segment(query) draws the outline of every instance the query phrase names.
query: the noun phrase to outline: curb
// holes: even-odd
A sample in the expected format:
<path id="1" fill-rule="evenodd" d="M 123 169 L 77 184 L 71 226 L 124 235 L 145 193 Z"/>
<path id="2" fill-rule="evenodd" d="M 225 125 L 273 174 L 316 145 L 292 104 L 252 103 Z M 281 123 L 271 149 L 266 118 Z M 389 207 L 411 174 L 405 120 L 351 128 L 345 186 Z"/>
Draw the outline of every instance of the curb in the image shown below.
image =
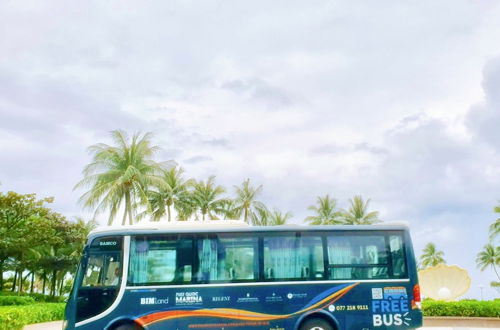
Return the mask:
<path id="1" fill-rule="evenodd" d="M 500 318 L 486 317 L 424 317 L 423 321 L 423 325 L 427 327 L 440 327 L 445 326 L 450 327 L 473 327 L 496 328 L 500 328 Z"/>

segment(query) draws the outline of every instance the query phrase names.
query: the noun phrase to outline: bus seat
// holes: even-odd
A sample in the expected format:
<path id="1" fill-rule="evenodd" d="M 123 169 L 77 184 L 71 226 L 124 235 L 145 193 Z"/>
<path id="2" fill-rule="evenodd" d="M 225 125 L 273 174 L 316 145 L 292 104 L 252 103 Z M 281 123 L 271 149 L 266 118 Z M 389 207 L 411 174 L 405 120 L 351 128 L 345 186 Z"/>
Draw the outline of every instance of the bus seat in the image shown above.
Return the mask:
<path id="1" fill-rule="evenodd" d="M 236 275 L 235 271 L 233 267 L 230 267 L 228 270 L 228 276 L 230 280 L 238 279 L 236 277 Z"/>
<path id="2" fill-rule="evenodd" d="M 310 274 L 309 269 L 309 267 L 305 266 L 301 268 L 301 278 L 309 278 Z"/>

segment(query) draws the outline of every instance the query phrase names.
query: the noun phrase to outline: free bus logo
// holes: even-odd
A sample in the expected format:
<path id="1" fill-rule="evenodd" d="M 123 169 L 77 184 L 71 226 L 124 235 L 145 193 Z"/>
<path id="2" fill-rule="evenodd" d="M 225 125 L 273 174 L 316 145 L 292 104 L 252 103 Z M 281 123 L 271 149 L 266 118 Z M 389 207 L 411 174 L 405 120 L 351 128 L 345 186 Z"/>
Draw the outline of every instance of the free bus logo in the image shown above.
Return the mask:
<path id="1" fill-rule="evenodd" d="M 375 327 L 386 326 L 392 326 L 409 325 L 410 318 L 408 317 L 409 313 L 409 306 L 408 297 L 405 287 L 388 287 L 384 288 L 372 288 L 372 300 L 373 324 Z"/>

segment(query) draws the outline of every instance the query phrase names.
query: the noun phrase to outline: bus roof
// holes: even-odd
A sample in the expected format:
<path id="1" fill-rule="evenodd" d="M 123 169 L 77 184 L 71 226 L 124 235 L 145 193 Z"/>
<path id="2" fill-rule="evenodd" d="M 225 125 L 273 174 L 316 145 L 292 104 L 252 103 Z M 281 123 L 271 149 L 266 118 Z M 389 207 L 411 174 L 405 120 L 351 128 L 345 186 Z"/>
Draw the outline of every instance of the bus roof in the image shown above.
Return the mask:
<path id="1" fill-rule="evenodd" d="M 170 233 L 204 233 L 245 232 L 259 232 L 302 231 L 314 231 L 333 230 L 338 231 L 361 230 L 387 231 L 392 230 L 408 230 L 407 224 L 398 224 L 392 223 L 373 225 L 328 225 L 330 226 L 294 225 L 266 226 L 251 226 L 243 221 L 235 220 L 211 220 L 209 221 L 187 221 L 183 222 L 179 221 L 173 222 L 147 222 L 134 225 L 100 227 L 92 231 L 89 235 L 89 239 L 99 236 L 118 235 L 134 235 Z"/>

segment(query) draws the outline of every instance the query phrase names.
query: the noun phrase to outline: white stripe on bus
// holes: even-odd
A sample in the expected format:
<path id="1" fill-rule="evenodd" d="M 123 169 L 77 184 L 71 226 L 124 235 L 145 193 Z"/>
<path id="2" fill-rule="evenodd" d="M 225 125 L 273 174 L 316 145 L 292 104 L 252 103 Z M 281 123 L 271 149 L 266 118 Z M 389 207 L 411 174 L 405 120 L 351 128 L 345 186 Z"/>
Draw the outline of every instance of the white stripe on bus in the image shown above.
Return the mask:
<path id="1" fill-rule="evenodd" d="M 233 283 L 223 283 L 201 284 L 193 284 L 171 285 L 163 285 L 141 286 L 127 286 L 126 289 L 129 290 L 160 289 L 177 288 L 187 288 L 210 287 L 216 287 L 239 286 L 243 287 L 248 286 L 262 286 L 285 285 L 298 285 L 325 284 L 332 284 L 355 283 L 386 283 L 409 282 L 409 279 L 377 279 L 375 280 L 334 280 L 312 281 L 292 281 L 270 282 L 255 282 Z"/>

